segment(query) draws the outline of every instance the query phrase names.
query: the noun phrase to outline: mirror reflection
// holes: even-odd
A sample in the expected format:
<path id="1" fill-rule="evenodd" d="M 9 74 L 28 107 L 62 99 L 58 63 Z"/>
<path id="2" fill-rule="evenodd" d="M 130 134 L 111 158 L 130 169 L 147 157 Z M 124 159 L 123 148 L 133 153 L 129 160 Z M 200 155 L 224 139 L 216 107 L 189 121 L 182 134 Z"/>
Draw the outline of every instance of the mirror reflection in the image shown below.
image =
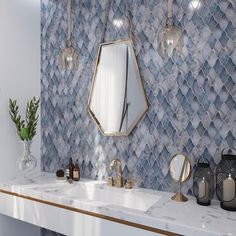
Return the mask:
<path id="1" fill-rule="evenodd" d="M 188 158 L 182 154 L 176 154 L 172 159 L 170 163 L 170 174 L 173 179 L 178 182 L 183 182 L 187 180 L 189 178 L 191 170 L 191 166 L 190 162 Z"/>
<path id="2" fill-rule="evenodd" d="M 111 136 L 117 136 L 128 135 L 143 116 L 147 110 L 147 102 L 142 82 L 140 76 L 131 40 L 127 40 L 121 41 L 103 44 L 100 46 L 98 58 L 90 94 L 88 110 L 93 119 L 103 134 Z"/>

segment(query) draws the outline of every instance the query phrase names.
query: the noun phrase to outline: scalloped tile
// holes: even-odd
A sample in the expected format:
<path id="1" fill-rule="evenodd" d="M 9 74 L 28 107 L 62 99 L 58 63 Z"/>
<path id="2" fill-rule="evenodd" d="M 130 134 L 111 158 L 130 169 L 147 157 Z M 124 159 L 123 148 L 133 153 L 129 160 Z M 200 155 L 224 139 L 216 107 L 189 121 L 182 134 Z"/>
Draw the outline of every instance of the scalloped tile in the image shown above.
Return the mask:
<path id="1" fill-rule="evenodd" d="M 165 23 L 166 1 L 141 1 L 129 0 L 133 15 L 132 19 L 137 38 L 134 42 L 141 75 L 147 95 L 149 107 L 146 117 L 132 133 L 128 138 L 115 138 L 102 136 L 88 116 L 86 107 L 98 46 L 100 40 L 103 16 L 102 12 L 105 7 L 104 1 L 75 0 L 73 4 L 73 14 L 74 25 L 73 44 L 78 50 L 80 57 L 80 67 L 76 73 L 62 72 L 58 70 L 58 56 L 61 49 L 65 46 L 66 36 L 66 26 L 65 1 L 42 0 L 41 46 L 42 78 L 41 82 L 42 96 L 41 100 L 42 134 L 42 170 L 53 172 L 58 168 L 66 165 L 68 158 L 78 159 L 81 166 L 83 177 L 90 178 L 106 178 L 109 169 L 104 168 L 115 157 L 123 159 L 124 173 L 132 175 L 138 185 L 148 188 L 157 189 L 165 191 L 173 191 L 175 187 L 168 174 L 167 166 L 171 156 L 178 152 L 185 152 L 194 163 L 200 156 L 207 156 L 213 168 L 219 160 L 220 150 L 225 146 L 236 145 L 236 51 L 235 43 L 236 33 L 236 20 L 235 16 L 236 4 L 231 0 L 222 0 L 202 1 L 202 7 L 197 11 L 191 11 L 188 7 L 187 1 L 181 0 L 174 1 L 175 24 L 180 25 L 184 30 L 186 43 L 182 57 L 162 58 L 157 53 L 157 33 Z M 105 39 L 109 41 L 128 37 L 127 22 L 124 16 L 124 1 L 114 0 L 111 6 Z M 117 18 L 122 18 L 126 23 L 118 30 L 113 26 L 112 21 Z M 191 180 L 184 188 L 185 192 L 191 193 Z"/>

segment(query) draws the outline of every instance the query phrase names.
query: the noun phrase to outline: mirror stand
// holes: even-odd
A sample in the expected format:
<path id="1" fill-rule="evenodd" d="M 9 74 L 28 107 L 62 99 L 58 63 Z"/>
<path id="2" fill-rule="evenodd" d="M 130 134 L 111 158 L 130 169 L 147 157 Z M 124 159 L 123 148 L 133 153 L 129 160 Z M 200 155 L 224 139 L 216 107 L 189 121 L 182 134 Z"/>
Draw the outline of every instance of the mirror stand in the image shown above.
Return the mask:
<path id="1" fill-rule="evenodd" d="M 169 171 L 172 178 L 177 184 L 178 182 L 178 191 L 175 195 L 171 197 L 172 200 L 180 202 L 184 202 L 188 201 L 188 198 L 183 195 L 181 191 L 182 183 L 186 182 L 190 177 L 191 173 L 191 165 L 190 161 L 185 155 L 181 154 L 177 154 L 172 157 L 172 158 L 169 165 Z"/>
<path id="2" fill-rule="evenodd" d="M 177 193 L 173 196 L 171 198 L 172 200 L 180 202 L 184 202 L 188 201 L 188 198 L 182 194 L 181 189 L 181 183 L 179 183 L 179 189 L 178 193 Z"/>

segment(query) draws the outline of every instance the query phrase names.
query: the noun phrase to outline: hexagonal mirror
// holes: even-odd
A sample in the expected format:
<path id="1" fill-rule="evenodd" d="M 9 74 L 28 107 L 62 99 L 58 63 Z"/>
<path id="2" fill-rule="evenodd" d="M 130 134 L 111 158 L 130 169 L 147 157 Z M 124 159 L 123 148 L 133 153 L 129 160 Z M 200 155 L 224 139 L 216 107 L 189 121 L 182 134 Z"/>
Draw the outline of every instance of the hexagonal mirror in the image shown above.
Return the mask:
<path id="1" fill-rule="evenodd" d="M 139 71 L 133 47 L 132 41 L 129 38 L 128 40 L 116 41 L 114 42 L 101 44 L 99 49 L 97 61 L 89 98 L 88 111 L 102 133 L 107 136 L 128 136 L 130 133 L 147 111 L 148 106 L 142 81 L 140 77 Z"/>

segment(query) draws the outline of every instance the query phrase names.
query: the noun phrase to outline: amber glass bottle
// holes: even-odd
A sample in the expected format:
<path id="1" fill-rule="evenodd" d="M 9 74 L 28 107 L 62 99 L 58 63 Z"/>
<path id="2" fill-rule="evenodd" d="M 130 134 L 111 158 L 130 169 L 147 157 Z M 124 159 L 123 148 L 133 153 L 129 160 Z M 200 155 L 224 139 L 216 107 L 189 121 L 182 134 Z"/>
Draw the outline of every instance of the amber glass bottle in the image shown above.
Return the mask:
<path id="1" fill-rule="evenodd" d="M 78 165 L 79 164 L 75 164 L 75 166 L 73 172 L 73 180 L 75 181 L 79 181 L 80 179 L 80 169 Z"/>

